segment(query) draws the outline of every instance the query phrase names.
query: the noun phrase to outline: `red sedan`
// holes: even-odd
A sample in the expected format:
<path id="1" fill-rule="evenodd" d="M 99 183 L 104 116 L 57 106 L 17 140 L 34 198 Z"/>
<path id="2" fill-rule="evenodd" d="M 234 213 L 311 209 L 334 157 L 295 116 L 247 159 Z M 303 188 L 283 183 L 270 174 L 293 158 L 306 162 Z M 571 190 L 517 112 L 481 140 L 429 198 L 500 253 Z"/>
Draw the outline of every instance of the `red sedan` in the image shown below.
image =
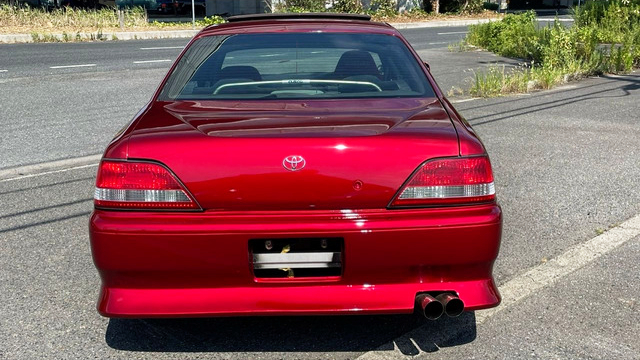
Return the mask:
<path id="1" fill-rule="evenodd" d="M 430 319 L 499 305 L 500 298 L 491 273 L 500 245 L 502 217 L 495 195 L 491 166 L 483 144 L 438 88 L 427 67 L 397 30 L 359 15 L 258 15 L 230 18 L 227 24 L 207 27 L 192 39 L 159 87 L 151 101 L 109 145 L 98 169 L 94 211 L 89 222 L 93 259 L 103 281 L 97 311 L 108 317 L 186 317 L 195 316 L 393 313 L 421 312 Z"/>

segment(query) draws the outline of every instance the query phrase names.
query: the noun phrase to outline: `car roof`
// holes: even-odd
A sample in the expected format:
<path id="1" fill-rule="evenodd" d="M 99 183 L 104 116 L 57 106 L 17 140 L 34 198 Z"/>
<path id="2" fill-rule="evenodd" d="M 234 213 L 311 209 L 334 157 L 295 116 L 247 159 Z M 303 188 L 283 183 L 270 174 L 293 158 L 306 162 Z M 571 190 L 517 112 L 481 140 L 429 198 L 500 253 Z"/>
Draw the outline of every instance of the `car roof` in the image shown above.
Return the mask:
<path id="1" fill-rule="evenodd" d="M 332 32 L 344 31 L 349 32 L 376 33 L 397 34 L 397 30 L 385 23 L 370 21 L 370 15 L 356 14 L 318 13 L 297 13 L 291 14 L 281 13 L 267 14 L 257 14 L 233 16 L 228 18 L 228 22 L 221 24 L 208 26 L 201 31 L 200 36 L 227 33 L 254 33 L 307 31 L 316 30 Z"/>

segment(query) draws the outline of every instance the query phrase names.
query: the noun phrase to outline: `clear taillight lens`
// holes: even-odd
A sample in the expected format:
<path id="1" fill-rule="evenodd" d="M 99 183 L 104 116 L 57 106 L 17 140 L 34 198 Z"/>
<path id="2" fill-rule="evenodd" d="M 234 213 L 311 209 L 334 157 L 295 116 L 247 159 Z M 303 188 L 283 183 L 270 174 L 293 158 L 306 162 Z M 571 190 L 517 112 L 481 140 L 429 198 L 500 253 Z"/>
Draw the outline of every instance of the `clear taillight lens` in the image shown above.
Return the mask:
<path id="1" fill-rule="evenodd" d="M 105 160 L 101 162 L 98 172 L 94 197 L 94 203 L 96 207 L 105 208 L 132 209 L 152 209 L 156 210 L 163 209 L 171 210 L 186 209 L 199 209 L 199 207 L 188 194 L 180 183 L 170 171 L 161 165 L 153 163 L 142 162 L 112 161 Z"/>
<path id="2" fill-rule="evenodd" d="M 495 190 L 490 162 L 487 156 L 444 158 L 427 161 L 419 167 L 392 202 L 390 207 L 406 207 L 450 205 L 489 202 L 495 200 Z"/>

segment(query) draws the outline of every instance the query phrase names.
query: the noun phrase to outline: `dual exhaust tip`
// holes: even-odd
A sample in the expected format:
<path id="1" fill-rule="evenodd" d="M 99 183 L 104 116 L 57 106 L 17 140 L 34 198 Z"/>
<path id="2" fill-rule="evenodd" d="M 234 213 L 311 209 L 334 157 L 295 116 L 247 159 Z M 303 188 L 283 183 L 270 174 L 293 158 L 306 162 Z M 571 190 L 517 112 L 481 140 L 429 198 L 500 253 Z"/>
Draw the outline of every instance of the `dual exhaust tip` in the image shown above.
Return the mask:
<path id="1" fill-rule="evenodd" d="M 428 320 L 435 320 L 439 318 L 444 314 L 445 314 L 451 317 L 457 317 L 464 311 L 464 305 L 463 301 L 453 294 L 449 293 L 443 293 L 434 297 L 428 294 L 419 294 L 416 298 L 416 303 L 419 310 Z"/>

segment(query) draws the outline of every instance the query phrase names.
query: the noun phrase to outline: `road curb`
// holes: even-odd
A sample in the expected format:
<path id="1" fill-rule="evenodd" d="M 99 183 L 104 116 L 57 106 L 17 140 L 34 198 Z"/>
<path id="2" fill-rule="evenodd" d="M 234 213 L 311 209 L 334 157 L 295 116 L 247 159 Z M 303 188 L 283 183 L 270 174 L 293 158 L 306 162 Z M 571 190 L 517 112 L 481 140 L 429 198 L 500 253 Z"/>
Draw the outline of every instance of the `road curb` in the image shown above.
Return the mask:
<path id="1" fill-rule="evenodd" d="M 392 26 L 397 29 L 406 29 L 423 28 L 446 27 L 466 26 L 471 25 L 486 23 L 493 21 L 501 20 L 503 18 L 492 18 L 488 19 L 481 19 L 459 20 L 444 20 L 419 22 L 401 23 L 388 23 Z"/>
<path id="2" fill-rule="evenodd" d="M 0 34 L 0 43 L 21 43 L 44 42 L 53 42 L 47 40 L 53 38 L 61 42 L 86 41 L 97 41 L 128 40 L 158 39 L 167 38 L 191 38 L 200 31 L 198 30 L 173 30 L 169 31 L 139 31 L 117 32 L 80 32 L 73 34 L 57 33 L 19 34 Z"/>
<path id="3" fill-rule="evenodd" d="M 200 31 L 198 30 L 137 31 L 119 32 L 98 32 L 60 33 L 16 34 L 0 34 L 0 43 L 21 43 L 44 42 L 52 42 L 46 40 L 54 38 L 58 41 L 64 42 L 69 41 L 100 41 L 123 40 L 138 40 L 151 39 L 174 38 L 191 38 Z M 491 19 L 457 20 L 440 20 L 419 22 L 401 23 L 388 23 L 397 29 L 412 29 L 423 28 L 446 27 L 465 26 L 499 20 L 501 18 L 495 18 Z"/>

